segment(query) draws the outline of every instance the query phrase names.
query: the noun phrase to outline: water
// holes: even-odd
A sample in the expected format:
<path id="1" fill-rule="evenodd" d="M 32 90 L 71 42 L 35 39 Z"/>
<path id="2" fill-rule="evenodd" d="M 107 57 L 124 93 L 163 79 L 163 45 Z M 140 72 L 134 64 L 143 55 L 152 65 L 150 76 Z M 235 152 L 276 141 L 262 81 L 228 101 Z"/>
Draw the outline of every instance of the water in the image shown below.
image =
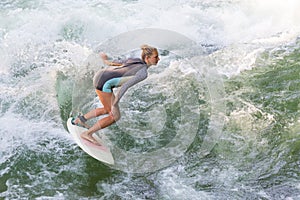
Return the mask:
<path id="1" fill-rule="evenodd" d="M 60 1 L 9 0 L 0 2 L 0 81 L 0 199 L 299 199 L 300 195 L 300 139 L 300 120 L 299 116 L 300 100 L 300 30 L 299 13 L 300 3 L 295 0 L 281 1 L 206 0 L 196 1 L 179 0 L 173 1 L 120 0 L 108 1 Z M 116 124 L 102 131 L 111 146 L 117 166 L 107 166 L 90 157 L 80 150 L 65 129 L 65 122 L 71 112 L 85 111 L 100 105 L 90 84 L 93 72 L 103 66 L 96 52 L 103 50 L 111 56 L 122 57 L 139 54 L 138 47 L 142 41 L 158 46 L 162 58 L 158 66 L 150 68 L 148 79 L 131 89 L 121 101 L 122 119 Z"/>

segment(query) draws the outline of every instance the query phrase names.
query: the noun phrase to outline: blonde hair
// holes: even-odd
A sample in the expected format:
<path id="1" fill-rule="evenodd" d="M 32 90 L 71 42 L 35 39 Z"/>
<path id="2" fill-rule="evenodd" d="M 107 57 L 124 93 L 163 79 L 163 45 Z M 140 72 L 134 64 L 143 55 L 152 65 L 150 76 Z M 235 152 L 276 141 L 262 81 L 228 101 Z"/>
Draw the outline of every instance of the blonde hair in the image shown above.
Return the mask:
<path id="1" fill-rule="evenodd" d="M 141 46 L 142 53 L 141 54 L 142 60 L 145 61 L 146 56 L 151 56 L 155 50 L 156 52 L 157 50 L 157 49 L 148 45 L 145 44 Z"/>

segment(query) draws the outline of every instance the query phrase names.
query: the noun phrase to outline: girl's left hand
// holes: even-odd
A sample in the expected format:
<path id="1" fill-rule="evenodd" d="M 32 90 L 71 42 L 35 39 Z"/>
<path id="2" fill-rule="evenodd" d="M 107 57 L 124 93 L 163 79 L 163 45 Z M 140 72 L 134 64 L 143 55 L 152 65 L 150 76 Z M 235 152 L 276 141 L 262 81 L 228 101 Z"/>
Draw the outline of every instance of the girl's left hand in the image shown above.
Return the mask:
<path id="1" fill-rule="evenodd" d="M 113 105 L 111 109 L 111 113 L 113 117 L 115 120 L 116 121 L 120 119 L 120 113 L 118 104 L 114 105 Z"/>

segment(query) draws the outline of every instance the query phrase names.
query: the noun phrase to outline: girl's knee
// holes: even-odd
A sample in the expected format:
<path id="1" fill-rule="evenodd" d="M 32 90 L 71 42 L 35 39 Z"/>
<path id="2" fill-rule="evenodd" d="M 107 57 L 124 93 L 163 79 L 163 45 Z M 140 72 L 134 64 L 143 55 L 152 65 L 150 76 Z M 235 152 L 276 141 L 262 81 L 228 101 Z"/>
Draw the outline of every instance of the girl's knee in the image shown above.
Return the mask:
<path id="1" fill-rule="evenodd" d="M 111 112 L 110 111 L 110 115 L 112 119 L 116 122 L 121 118 L 120 114 L 114 114 Z"/>

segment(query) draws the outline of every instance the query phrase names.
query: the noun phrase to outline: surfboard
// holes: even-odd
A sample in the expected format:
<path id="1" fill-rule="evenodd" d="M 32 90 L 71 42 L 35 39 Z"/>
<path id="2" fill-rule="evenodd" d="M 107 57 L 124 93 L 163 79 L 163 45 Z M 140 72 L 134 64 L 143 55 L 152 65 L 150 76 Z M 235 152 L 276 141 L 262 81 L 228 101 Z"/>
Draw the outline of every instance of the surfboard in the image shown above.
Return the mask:
<path id="1" fill-rule="evenodd" d="M 87 130 L 88 129 L 75 125 L 72 124 L 72 119 L 74 118 L 69 118 L 67 122 L 67 127 L 70 133 L 77 144 L 82 150 L 92 157 L 102 162 L 110 165 L 114 165 L 114 159 L 112 155 L 110 150 L 105 143 L 105 141 L 100 138 L 95 132 L 92 136 L 102 145 L 97 145 L 82 138 L 80 136 L 81 133 Z"/>

